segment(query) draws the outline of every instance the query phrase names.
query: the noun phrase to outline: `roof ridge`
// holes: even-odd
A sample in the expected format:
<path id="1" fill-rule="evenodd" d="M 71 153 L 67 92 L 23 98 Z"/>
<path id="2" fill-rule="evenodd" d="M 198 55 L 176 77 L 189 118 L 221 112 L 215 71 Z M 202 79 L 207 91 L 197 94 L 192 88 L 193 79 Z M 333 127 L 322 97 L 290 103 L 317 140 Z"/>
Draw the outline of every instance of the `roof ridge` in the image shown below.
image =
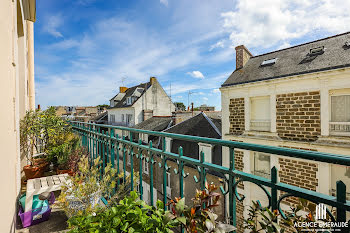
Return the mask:
<path id="1" fill-rule="evenodd" d="M 218 128 L 216 126 L 212 121 L 210 117 L 209 117 L 203 112 L 201 112 L 203 115 L 214 129 L 220 136 L 221 138 L 222 136 L 222 135 Z"/>
<path id="2" fill-rule="evenodd" d="M 343 33 L 334 35 L 332 36 L 327 37 L 312 41 L 296 45 L 286 48 L 280 49 L 273 51 L 261 54 L 251 57 L 252 58 L 259 57 L 270 54 L 277 52 L 278 52 L 294 48 L 309 44 L 316 42 L 317 42 L 329 39 L 340 36 L 345 35 L 350 33 L 350 31 Z"/>
<path id="3" fill-rule="evenodd" d="M 168 130 L 183 123 L 190 120 L 191 119 L 201 114 L 203 112 L 196 114 L 198 115 L 192 116 L 192 117 L 185 120 L 179 123 L 172 126 L 165 130 L 164 131 Z"/>

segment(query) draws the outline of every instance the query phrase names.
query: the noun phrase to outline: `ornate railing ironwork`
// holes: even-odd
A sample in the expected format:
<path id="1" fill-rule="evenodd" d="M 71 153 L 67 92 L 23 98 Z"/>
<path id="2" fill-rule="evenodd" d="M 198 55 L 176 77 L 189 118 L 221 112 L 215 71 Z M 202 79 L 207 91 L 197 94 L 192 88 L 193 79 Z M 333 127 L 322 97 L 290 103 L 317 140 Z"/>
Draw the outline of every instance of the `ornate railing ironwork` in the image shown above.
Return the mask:
<path id="1" fill-rule="evenodd" d="M 133 183 L 134 170 L 134 160 L 139 160 L 139 171 L 143 171 L 142 167 L 143 165 L 142 160 L 149 164 L 150 190 L 150 201 L 152 206 L 155 202 L 153 199 L 153 177 L 155 166 L 159 166 L 162 170 L 163 182 L 163 201 L 167 203 L 167 173 L 171 169 L 167 164 L 168 160 L 176 161 L 178 168 L 172 169 L 179 180 L 180 196 L 184 197 L 184 179 L 189 175 L 184 172 L 184 166 L 189 166 L 196 167 L 200 178 L 194 177 L 195 181 L 200 184 L 201 189 L 205 187 L 206 176 L 209 170 L 222 174 L 226 185 L 220 188 L 223 195 L 228 197 L 228 213 L 231 224 L 236 225 L 236 200 L 241 201 L 245 198 L 239 194 L 237 190 L 240 182 L 250 182 L 255 184 L 262 188 L 268 199 L 268 208 L 279 211 L 284 218 L 285 216 L 281 206 L 281 202 L 288 197 L 298 197 L 306 199 L 317 204 L 322 203 L 327 205 L 336 209 L 335 216 L 327 209 L 332 219 L 338 222 L 347 222 L 346 213 L 350 211 L 350 202 L 346 200 L 346 186 L 342 181 L 338 181 L 336 185 L 336 193 L 335 197 L 287 184 L 278 181 L 278 175 L 276 167 L 271 168 L 271 176 L 269 179 L 240 171 L 235 169 L 235 149 L 247 150 L 272 154 L 282 156 L 341 165 L 350 166 L 350 156 L 331 154 L 302 150 L 253 144 L 192 136 L 136 129 L 116 126 L 77 122 L 71 122 L 73 130 L 81 136 L 82 140 L 82 144 L 88 148 L 91 158 L 95 158 L 100 155 L 103 160 L 102 171 L 106 165 L 105 162 L 111 162 L 113 167 L 115 167 L 118 173 L 124 172 L 124 180 L 126 177 L 126 160 L 127 156 L 131 158 L 130 164 L 131 168 L 130 172 L 131 178 L 131 190 L 135 189 L 136 184 Z M 200 142 L 208 144 L 221 146 L 229 148 L 229 167 L 221 166 L 209 163 L 204 160 L 205 157 L 202 151 L 199 160 L 184 156 L 181 146 L 178 150 L 178 153 L 174 153 L 165 151 L 166 146 L 166 142 L 165 138 L 169 138 L 192 142 Z M 145 134 L 155 136 L 161 139 L 161 149 L 153 147 L 151 140 L 147 146 L 140 141 L 134 140 L 136 134 Z M 143 194 L 142 179 L 143 181 L 142 172 L 139 173 L 139 191 L 142 199 Z M 120 131 L 127 132 L 127 137 L 115 133 Z M 132 148 L 137 148 L 139 152 L 135 154 Z M 155 156 L 159 156 L 160 161 L 158 165 Z M 284 195 L 278 196 L 279 191 L 283 191 Z M 147 152 L 147 156 L 144 156 L 142 152 Z"/>

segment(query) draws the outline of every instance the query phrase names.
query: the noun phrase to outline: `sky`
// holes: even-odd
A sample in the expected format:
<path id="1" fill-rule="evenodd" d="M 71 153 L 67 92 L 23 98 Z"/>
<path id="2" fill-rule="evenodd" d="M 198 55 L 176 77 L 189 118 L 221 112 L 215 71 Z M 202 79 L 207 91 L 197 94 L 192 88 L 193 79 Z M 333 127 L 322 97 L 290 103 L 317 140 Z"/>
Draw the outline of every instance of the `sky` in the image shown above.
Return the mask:
<path id="1" fill-rule="evenodd" d="M 155 76 L 174 102 L 182 102 L 186 105 L 193 102 L 195 106 L 206 104 L 221 109 L 220 86 L 235 69 L 235 47 L 243 44 L 255 55 L 350 31 L 350 0 L 59 0 L 37 0 L 37 20 L 35 24 L 35 61 L 36 103 L 44 107 L 56 105 L 69 105 L 92 106 L 100 104 L 108 104 L 110 99 L 119 91 L 119 86 L 133 86 L 143 82 L 148 82 L 151 76 Z"/>

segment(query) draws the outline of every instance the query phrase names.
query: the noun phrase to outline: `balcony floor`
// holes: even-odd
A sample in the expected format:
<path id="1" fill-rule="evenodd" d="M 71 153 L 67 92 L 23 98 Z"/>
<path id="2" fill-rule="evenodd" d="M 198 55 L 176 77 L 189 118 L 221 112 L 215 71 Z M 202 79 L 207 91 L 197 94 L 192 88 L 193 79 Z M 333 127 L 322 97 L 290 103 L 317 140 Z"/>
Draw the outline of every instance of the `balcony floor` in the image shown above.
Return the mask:
<path id="1" fill-rule="evenodd" d="M 61 209 L 53 207 L 50 218 L 49 220 L 33 226 L 31 226 L 27 228 L 22 228 L 22 226 L 20 222 L 20 219 L 18 219 L 19 222 L 17 226 L 16 233 L 62 233 L 67 232 L 67 222 L 66 224 L 67 218 L 65 214 Z"/>

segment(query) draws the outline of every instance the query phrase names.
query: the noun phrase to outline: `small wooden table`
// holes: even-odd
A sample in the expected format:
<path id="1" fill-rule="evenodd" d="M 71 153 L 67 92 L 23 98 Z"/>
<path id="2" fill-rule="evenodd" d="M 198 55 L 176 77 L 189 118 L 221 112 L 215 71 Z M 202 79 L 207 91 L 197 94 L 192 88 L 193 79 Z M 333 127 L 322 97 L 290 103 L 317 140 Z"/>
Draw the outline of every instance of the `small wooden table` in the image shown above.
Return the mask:
<path id="1" fill-rule="evenodd" d="M 50 192 L 54 191 L 61 190 L 62 186 L 63 185 L 68 182 L 68 174 L 59 174 L 61 175 L 56 175 L 38 178 L 28 180 L 27 183 L 26 199 L 25 204 L 25 212 L 31 211 L 32 210 L 33 198 L 34 195 L 38 195 L 45 192 Z"/>

